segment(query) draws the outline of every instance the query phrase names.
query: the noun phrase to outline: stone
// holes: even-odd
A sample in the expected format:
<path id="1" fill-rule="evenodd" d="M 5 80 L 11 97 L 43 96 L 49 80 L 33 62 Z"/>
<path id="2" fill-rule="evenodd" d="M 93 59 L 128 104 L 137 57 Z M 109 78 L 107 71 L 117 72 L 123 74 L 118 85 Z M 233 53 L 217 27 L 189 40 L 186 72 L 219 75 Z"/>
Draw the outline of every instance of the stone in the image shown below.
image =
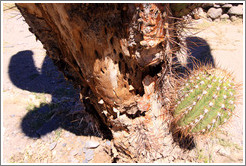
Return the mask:
<path id="1" fill-rule="evenodd" d="M 85 154 L 85 159 L 89 161 L 93 159 L 94 155 L 94 151 L 90 149 L 88 149 Z"/>
<path id="2" fill-rule="evenodd" d="M 217 18 L 213 21 L 215 22 L 219 22 L 221 20 Z"/>
<path id="3" fill-rule="evenodd" d="M 197 19 L 195 20 L 202 18 L 206 18 L 207 16 L 207 15 L 200 6 L 199 8 L 194 9 L 193 13 L 194 17 L 194 19 Z"/>
<path id="4" fill-rule="evenodd" d="M 231 21 L 236 21 L 237 19 L 237 17 L 236 16 L 232 16 L 230 17 Z"/>
<path id="5" fill-rule="evenodd" d="M 223 156 L 230 156 L 231 154 L 229 149 L 227 148 L 228 149 L 221 148 L 216 152 Z"/>
<path id="6" fill-rule="evenodd" d="M 54 142 L 50 144 L 49 149 L 52 150 L 56 147 L 57 143 L 55 142 Z"/>
<path id="7" fill-rule="evenodd" d="M 220 5 L 218 4 L 214 4 L 213 7 L 218 8 L 220 8 Z"/>
<path id="8" fill-rule="evenodd" d="M 220 8 L 210 8 L 207 13 L 210 18 L 215 19 L 221 16 L 222 14 L 222 9 Z"/>
<path id="9" fill-rule="evenodd" d="M 224 8 L 231 8 L 232 6 L 232 4 L 225 4 L 221 7 Z"/>
<path id="10" fill-rule="evenodd" d="M 222 19 L 229 19 L 229 15 L 228 14 L 224 14 L 219 17 Z"/>
<path id="11" fill-rule="evenodd" d="M 64 143 L 63 142 L 62 147 L 64 147 L 68 144 L 66 143 Z"/>
<path id="12" fill-rule="evenodd" d="M 85 144 L 85 148 L 89 149 L 93 149 L 98 147 L 99 146 L 99 142 L 95 141 L 87 141 Z"/>
<path id="13" fill-rule="evenodd" d="M 243 5 L 237 5 L 239 6 L 234 6 L 229 9 L 228 14 L 233 15 L 243 15 Z"/>

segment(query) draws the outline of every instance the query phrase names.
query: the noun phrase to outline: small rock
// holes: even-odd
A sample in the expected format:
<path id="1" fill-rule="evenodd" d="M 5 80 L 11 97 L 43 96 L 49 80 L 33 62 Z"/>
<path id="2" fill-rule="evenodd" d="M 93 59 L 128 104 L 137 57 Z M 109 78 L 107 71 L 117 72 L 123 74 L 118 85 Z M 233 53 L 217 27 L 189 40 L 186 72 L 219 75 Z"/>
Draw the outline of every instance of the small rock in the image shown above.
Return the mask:
<path id="1" fill-rule="evenodd" d="M 50 144 L 49 149 L 52 150 L 56 147 L 57 143 L 55 142 L 54 142 Z"/>
<path id="2" fill-rule="evenodd" d="M 98 147 L 99 146 L 99 142 L 95 141 L 87 141 L 85 144 L 85 148 L 89 149 L 93 149 Z"/>
<path id="3" fill-rule="evenodd" d="M 225 4 L 221 7 L 224 8 L 231 8 L 232 6 L 232 4 Z"/>
<path id="4" fill-rule="evenodd" d="M 228 14 L 235 15 L 243 15 L 243 5 L 237 5 L 239 6 L 234 6 L 229 9 Z"/>
<path id="5" fill-rule="evenodd" d="M 230 156 L 231 155 L 229 149 L 225 150 L 227 149 L 221 148 L 217 151 L 220 155 L 225 156 Z"/>
<path id="6" fill-rule="evenodd" d="M 237 17 L 236 16 L 232 16 L 230 17 L 231 21 L 236 21 L 237 19 Z"/>
<path id="7" fill-rule="evenodd" d="M 214 20 L 214 22 L 219 22 L 221 20 L 217 18 L 217 19 Z"/>
<path id="8" fill-rule="evenodd" d="M 75 156 L 79 153 L 75 150 L 72 150 L 70 153 L 70 155 Z"/>
<path id="9" fill-rule="evenodd" d="M 66 143 L 64 143 L 63 142 L 62 147 L 64 147 L 68 144 Z"/>
<path id="10" fill-rule="evenodd" d="M 229 19 L 229 15 L 228 14 L 224 14 L 219 17 L 222 19 Z"/>
<path id="11" fill-rule="evenodd" d="M 214 4 L 213 7 L 218 8 L 220 8 L 220 5 L 216 4 Z"/>
<path id="12" fill-rule="evenodd" d="M 88 149 L 85 154 L 85 159 L 87 159 L 89 161 L 93 159 L 94 155 L 94 151 L 90 149 Z"/>
<path id="13" fill-rule="evenodd" d="M 210 18 L 215 19 L 221 16 L 222 14 L 222 9 L 220 8 L 210 8 L 207 13 Z"/>
<path id="14" fill-rule="evenodd" d="M 206 14 L 207 15 L 203 10 L 201 7 L 200 8 L 194 9 L 193 13 L 194 15 L 194 19 L 197 19 L 195 20 L 202 18 L 206 18 Z"/>

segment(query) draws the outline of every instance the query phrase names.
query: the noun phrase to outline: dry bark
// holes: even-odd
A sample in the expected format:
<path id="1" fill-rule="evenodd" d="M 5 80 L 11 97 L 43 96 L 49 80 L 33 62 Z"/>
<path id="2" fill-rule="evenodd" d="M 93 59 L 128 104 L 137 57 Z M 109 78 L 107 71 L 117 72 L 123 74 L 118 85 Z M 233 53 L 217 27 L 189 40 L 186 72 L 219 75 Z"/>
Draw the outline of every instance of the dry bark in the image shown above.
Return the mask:
<path id="1" fill-rule="evenodd" d="M 156 94 L 156 81 L 161 79 L 162 87 L 164 83 L 165 89 L 170 90 L 167 86 L 172 86 L 166 83 L 162 80 L 170 79 L 164 76 L 170 70 L 174 53 L 179 51 L 178 25 L 175 17 L 179 17 L 186 14 L 197 5 L 189 5 L 190 9 L 188 11 L 186 6 L 178 6 L 167 4 L 58 4 L 54 3 L 44 4 L 40 4 L 18 3 L 17 6 L 23 16 L 30 27 L 30 31 L 36 35 L 37 39 L 43 43 L 44 47 L 56 66 L 62 71 L 67 79 L 72 80 L 74 84 L 80 88 L 81 92 L 81 98 L 86 102 L 90 102 L 95 111 L 93 113 L 101 123 L 109 128 L 113 138 L 116 149 L 113 148 L 114 156 L 124 162 L 150 162 L 159 158 L 168 157 L 173 149 L 171 144 L 172 139 L 169 133 L 167 106 L 169 101 L 159 100 Z M 164 96 L 169 100 L 170 95 Z"/>

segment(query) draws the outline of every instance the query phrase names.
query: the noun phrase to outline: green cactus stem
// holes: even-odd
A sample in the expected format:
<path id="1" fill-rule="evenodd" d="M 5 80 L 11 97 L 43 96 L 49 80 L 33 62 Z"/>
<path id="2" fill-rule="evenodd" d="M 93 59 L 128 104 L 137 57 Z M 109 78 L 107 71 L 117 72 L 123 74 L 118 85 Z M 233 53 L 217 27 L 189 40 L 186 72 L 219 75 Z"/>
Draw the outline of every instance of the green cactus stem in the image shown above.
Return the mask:
<path id="1" fill-rule="evenodd" d="M 175 130 L 180 131 L 186 135 L 190 135 L 203 134 L 214 131 L 218 127 L 226 122 L 231 116 L 235 107 L 235 92 L 236 94 L 235 85 L 232 76 L 223 70 L 219 69 L 212 69 L 208 70 L 202 69 L 198 69 L 195 73 L 191 74 L 186 82 L 178 92 L 179 98 L 172 112 L 174 117 L 174 121 L 173 122 Z"/>

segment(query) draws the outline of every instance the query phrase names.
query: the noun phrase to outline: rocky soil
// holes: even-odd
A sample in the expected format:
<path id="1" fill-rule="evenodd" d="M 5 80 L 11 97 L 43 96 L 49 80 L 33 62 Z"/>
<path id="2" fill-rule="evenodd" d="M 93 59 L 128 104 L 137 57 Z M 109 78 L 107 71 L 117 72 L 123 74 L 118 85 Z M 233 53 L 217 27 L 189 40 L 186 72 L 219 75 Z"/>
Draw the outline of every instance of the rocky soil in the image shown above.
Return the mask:
<path id="1" fill-rule="evenodd" d="M 35 36 L 28 31 L 28 27 L 21 16 L 17 9 L 13 9 L 4 11 L 3 20 L 3 45 L 2 66 L 3 72 L 2 100 L 3 104 L 2 115 L 2 131 L 3 163 L 110 163 L 114 161 L 111 155 L 112 141 L 107 139 L 103 139 L 102 134 L 91 115 L 86 112 L 84 104 L 79 101 L 79 95 L 77 90 L 73 87 L 71 83 L 66 81 L 48 57 L 40 42 L 35 40 Z M 222 20 L 214 22 L 203 19 L 194 20 L 192 26 L 196 29 L 187 30 L 187 34 L 191 40 L 204 42 L 206 44 L 196 51 L 198 56 L 205 53 L 211 55 L 211 58 L 216 66 L 226 69 L 232 72 L 237 82 L 243 83 L 244 79 L 243 34 L 243 26 L 242 19 L 231 20 Z M 171 161 L 158 160 L 159 163 L 170 162 L 185 163 L 183 162 L 243 163 L 243 120 L 244 114 L 243 99 L 241 98 L 234 115 L 228 124 L 215 133 L 198 139 L 196 148 L 189 152 L 192 157 L 188 159 L 184 157 L 178 159 L 174 156 Z"/>

